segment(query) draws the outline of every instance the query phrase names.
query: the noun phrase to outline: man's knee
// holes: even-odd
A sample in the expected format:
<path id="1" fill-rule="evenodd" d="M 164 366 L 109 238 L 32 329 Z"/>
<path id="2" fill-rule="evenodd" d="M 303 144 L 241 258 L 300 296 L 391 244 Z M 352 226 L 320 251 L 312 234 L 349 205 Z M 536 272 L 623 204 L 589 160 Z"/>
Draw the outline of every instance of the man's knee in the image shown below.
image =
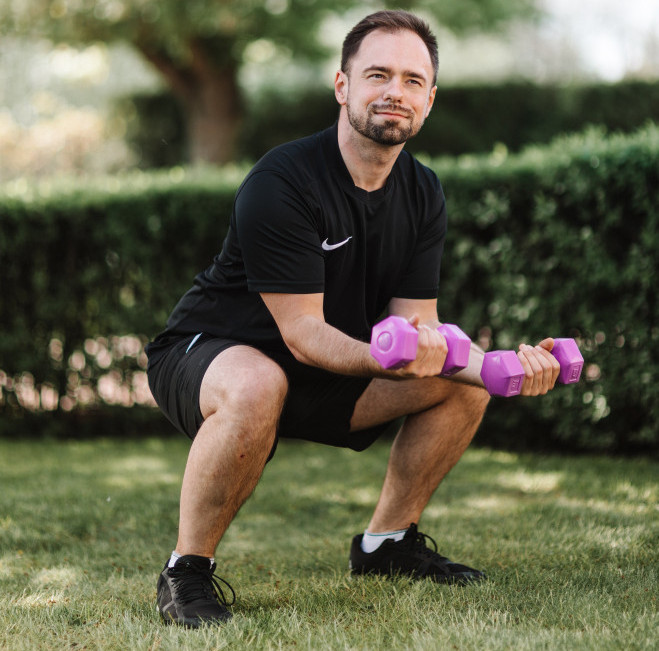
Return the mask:
<path id="1" fill-rule="evenodd" d="M 490 396 L 484 388 L 472 385 L 453 382 L 453 397 L 463 405 L 466 412 L 471 413 L 479 420 L 484 415 L 490 400 Z"/>
<path id="2" fill-rule="evenodd" d="M 209 368 L 202 384 L 200 404 L 203 415 L 206 419 L 218 411 L 228 417 L 249 420 L 277 420 L 283 407 L 288 388 L 288 383 L 285 373 L 277 363 L 255 350 L 242 348 L 244 350 L 229 349 L 222 360 L 216 359 Z"/>
<path id="3" fill-rule="evenodd" d="M 233 381 L 225 389 L 225 402 L 224 407 L 235 413 L 244 414 L 246 417 L 264 412 L 270 412 L 278 414 L 283 406 L 287 391 L 287 382 L 285 374 L 275 363 L 254 368 L 253 373 L 245 373 L 237 374 Z"/>

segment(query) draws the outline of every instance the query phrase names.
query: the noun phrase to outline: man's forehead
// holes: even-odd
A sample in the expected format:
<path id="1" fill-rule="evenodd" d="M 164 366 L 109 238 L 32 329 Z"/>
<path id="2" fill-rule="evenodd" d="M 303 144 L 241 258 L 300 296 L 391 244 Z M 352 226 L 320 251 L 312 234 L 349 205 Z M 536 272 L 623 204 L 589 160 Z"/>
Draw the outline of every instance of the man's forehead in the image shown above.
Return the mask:
<path id="1" fill-rule="evenodd" d="M 392 64 L 401 64 L 406 68 L 417 68 L 422 67 L 432 71 L 432 62 L 426 44 L 417 34 L 407 29 L 401 29 L 393 31 L 381 29 L 376 29 L 366 35 L 362 41 L 354 59 L 358 61 L 358 66 L 362 70 L 372 67 L 392 67 Z"/>

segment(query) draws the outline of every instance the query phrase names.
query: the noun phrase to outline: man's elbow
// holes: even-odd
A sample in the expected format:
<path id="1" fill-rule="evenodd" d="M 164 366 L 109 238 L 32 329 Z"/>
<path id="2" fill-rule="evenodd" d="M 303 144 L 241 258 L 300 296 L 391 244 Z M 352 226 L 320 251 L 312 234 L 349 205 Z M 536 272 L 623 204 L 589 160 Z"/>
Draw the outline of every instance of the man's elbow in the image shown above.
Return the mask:
<path id="1" fill-rule="evenodd" d="M 316 365 L 303 348 L 294 341 L 289 338 L 284 337 L 284 342 L 291 353 L 297 361 L 303 364 L 314 366 Z"/>

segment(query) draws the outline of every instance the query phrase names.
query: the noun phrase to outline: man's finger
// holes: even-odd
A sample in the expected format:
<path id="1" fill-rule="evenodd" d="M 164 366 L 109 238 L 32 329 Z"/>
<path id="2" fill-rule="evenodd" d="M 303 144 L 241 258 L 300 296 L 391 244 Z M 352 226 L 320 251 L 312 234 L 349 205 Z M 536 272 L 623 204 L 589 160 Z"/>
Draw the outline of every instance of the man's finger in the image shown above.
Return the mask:
<path id="1" fill-rule="evenodd" d="M 546 347 L 542 346 L 542 342 L 535 347 L 535 349 L 540 358 L 546 362 L 547 366 L 547 373 L 549 377 L 549 389 L 553 389 L 554 386 L 560 374 L 560 364 L 554 355 L 551 354 Z M 553 339 L 552 342 L 552 349 L 553 347 Z M 546 341 L 550 340 L 543 340 Z"/>

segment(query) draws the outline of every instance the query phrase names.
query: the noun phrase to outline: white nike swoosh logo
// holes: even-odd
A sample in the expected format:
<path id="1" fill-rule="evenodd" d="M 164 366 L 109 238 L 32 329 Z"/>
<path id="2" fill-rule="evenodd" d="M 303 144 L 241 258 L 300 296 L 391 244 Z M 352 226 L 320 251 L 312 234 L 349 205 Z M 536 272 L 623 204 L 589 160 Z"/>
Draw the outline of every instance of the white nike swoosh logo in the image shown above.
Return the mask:
<path id="1" fill-rule="evenodd" d="M 330 251 L 338 248 L 342 246 L 348 242 L 353 237 L 349 235 L 349 237 L 342 241 L 335 244 L 328 244 L 328 238 L 324 239 L 326 240 L 322 243 L 322 249 L 326 251 Z"/>

